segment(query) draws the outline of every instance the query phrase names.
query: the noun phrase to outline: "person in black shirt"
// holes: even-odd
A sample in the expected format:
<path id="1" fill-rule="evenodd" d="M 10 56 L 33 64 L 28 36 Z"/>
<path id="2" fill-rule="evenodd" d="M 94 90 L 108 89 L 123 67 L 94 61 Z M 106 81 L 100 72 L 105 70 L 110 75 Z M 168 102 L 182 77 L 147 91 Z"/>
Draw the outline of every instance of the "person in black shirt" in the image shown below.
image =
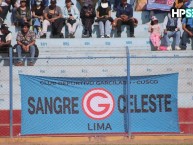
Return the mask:
<path id="1" fill-rule="evenodd" d="M 84 25 L 84 30 L 83 37 L 92 37 L 92 24 L 94 23 L 94 19 L 96 15 L 95 10 L 93 6 L 93 5 L 92 1 L 87 1 L 89 2 L 85 2 L 85 3 L 81 9 L 80 16 L 80 17 L 82 21 L 83 27 Z"/>
<path id="2" fill-rule="evenodd" d="M 2 24 L 0 30 L 1 30 L 0 39 L 0 52 L 3 53 L 8 53 L 9 52 L 9 48 L 11 45 L 12 34 L 11 33 L 8 29 L 9 27 L 8 28 L 7 24 Z"/>
<path id="3" fill-rule="evenodd" d="M 36 3 L 33 5 L 32 10 L 32 22 L 35 34 L 36 34 L 37 37 L 38 33 L 40 33 L 42 28 L 42 23 L 44 19 L 43 20 L 44 16 L 43 18 L 43 12 L 45 7 L 43 5 L 42 0 L 36 0 Z"/>

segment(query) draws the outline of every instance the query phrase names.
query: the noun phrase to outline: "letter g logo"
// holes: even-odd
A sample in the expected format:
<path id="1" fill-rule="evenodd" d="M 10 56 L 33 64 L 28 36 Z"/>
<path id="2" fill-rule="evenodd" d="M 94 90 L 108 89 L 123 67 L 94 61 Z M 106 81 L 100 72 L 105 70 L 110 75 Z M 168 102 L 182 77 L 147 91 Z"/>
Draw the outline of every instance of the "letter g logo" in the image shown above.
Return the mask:
<path id="1" fill-rule="evenodd" d="M 110 116 L 112 113 L 114 109 L 115 103 L 114 99 L 111 93 L 106 90 L 102 88 L 95 88 L 86 92 L 82 100 L 82 106 L 83 110 L 87 116 L 95 120 L 102 120 Z"/>

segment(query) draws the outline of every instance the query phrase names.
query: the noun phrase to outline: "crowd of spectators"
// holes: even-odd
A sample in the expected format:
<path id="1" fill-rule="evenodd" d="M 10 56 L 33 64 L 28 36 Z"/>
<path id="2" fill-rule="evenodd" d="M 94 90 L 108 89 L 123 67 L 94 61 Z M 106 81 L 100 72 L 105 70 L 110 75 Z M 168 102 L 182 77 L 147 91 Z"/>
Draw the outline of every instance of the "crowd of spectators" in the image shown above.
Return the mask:
<path id="1" fill-rule="evenodd" d="M 30 52 L 31 57 L 30 64 L 31 65 L 35 64 L 33 61 L 35 53 L 35 39 L 38 38 L 42 39 L 47 37 L 47 33 L 48 27 L 51 27 L 51 34 L 53 38 L 64 38 L 64 34 L 62 32 L 63 27 L 66 25 L 68 32 L 68 38 L 75 38 L 75 35 L 77 27 L 81 22 L 84 28 L 82 36 L 87 38 L 92 36 L 92 26 L 96 21 L 99 26 L 99 30 L 100 38 L 110 38 L 111 29 L 116 29 L 117 37 L 121 37 L 121 25 L 130 25 L 130 33 L 129 37 L 135 37 L 134 29 L 138 22 L 136 18 L 133 17 L 133 4 L 129 4 L 126 0 L 115 0 L 113 10 L 111 8 L 111 4 L 109 0 L 100 0 L 99 2 L 96 0 L 77 0 L 80 4 L 81 7 L 80 12 L 71 0 L 66 0 L 63 8 L 57 4 L 57 0 L 11 0 L 0 0 L 0 12 L 1 34 L 0 49 L 3 50 L 10 45 L 11 37 L 11 33 L 8 29 L 9 27 L 3 22 L 6 18 L 8 11 L 12 12 L 11 20 L 12 24 L 22 29 L 18 32 L 16 40 L 17 42 L 16 50 L 19 58 L 22 52 Z M 170 11 L 165 18 L 162 27 L 159 23 L 158 19 L 154 16 L 152 16 L 149 24 L 150 40 L 155 50 L 173 50 L 170 42 L 170 38 L 173 38 L 175 50 L 185 50 L 189 41 L 189 38 L 193 38 L 193 23 L 192 18 L 175 18 L 171 17 Z M 187 3 L 177 1 L 174 3 L 173 8 L 184 8 L 189 7 Z M 116 19 L 111 16 L 111 12 L 116 10 Z M 21 65 L 21 57 L 16 64 Z M 181 34 L 181 29 L 183 29 L 183 33 Z M 31 32 L 30 27 L 33 28 Z"/>

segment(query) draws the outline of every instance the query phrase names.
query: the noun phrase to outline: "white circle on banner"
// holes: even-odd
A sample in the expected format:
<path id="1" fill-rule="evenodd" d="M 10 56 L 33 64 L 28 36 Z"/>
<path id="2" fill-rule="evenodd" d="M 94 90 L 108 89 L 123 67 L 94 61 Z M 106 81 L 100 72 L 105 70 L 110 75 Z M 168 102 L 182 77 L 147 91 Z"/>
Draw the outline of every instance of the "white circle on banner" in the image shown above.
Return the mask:
<path id="1" fill-rule="evenodd" d="M 115 103 L 114 98 L 110 92 L 102 88 L 95 88 L 86 92 L 82 100 L 82 106 L 83 110 L 88 117 L 93 119 L 96 120 L 102 120 L 110 116 L 112 113 L 114 109 Z"/>

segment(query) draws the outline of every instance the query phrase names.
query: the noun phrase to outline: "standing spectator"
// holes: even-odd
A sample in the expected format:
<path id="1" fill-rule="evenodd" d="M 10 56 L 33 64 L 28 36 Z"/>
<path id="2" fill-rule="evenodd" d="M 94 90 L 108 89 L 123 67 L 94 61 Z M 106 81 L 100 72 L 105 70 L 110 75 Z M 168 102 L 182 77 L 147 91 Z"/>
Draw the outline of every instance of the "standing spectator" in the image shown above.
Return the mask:
<path id="1" fill-rule="evenodd" d="M 69 34 L 68 33 L 68 38 L 72 38 L 76 37 L 74 35 L 77 27 L 79 23 L 79 16 L 80 16 L 79 12 L 77 8 L 74 4 L 73 5 L 71 0 L 67 0 L 65 1 L 66 5 L 64 8 L 64 17 L 67 19 L 66 24 L 67 25 Z"/>
<path id="2" fill-rule="evenodd" d="M 12 35 L 10 31 L 8 30 L 9 26 L 8 28 L 7 24 L 2 24 L 0 30 L 1 30 L 0 39 L 0 52 L 7 53 L 9 52 L 9 48 L 11 45 Z"/>
<path id="3" fill-rule="evenodd" d="M 29 52 L 30 54 L 30 56 L 29 65 L 32 66 L 34 65 L 35 47 L 35 33 L 33 31 L 29 30 L 30 26 L 30 24 L 26 22 L 20 27 L 22 28 L 21 31 L 19 31 L 16 38 L 17 44 L 16 49 L 18 56 L 18 60 L 16 65 L 18 66 L 22 66 L 23 65 L 22 54 L 22 53 Z"/>
<path id="4" fill-rule="evenodd" d="M 133 10 L 132 5 L 127 3 L 127 0 L 121 0 L 121 2 L 119 6 L 118 5 L 117 10 L 116 17 L 118 18 L 117 21 L 117 37 L 121 37 L 121 25 L 129 25 L 130 27 L 130 37 L 135 37 L 134 34 L 134 28 L 135 24 L 134 24 L 135 22 L 133 16 Z"/>
<path id="5" fill-rule="evenodd" d="M 34 31 L 36 34 L 37 37 L 38 33 L 40 33 L 41 29 L 42 29 L 43 15 L 44 7 L 42 1 L 43 0 L 36 0 L 36 4 L 32 7 L 32 23 Z"/>
<path id="6" fill-rule="evenodd" d="M 167 50 L 172 50 L 172 48 L 170 42 L 170 38 L 173 37 L 173 41 L 175 42 L 175 50 L 180 50 L 181 48 L 179 47 L 180 41 L 180 36 L 181 20 L 178 18 L 172 18 L 169 12 L 168 15 L 164 18 L 163 27 L 164 31 L 163 42 L 161 42 L 165 44 L 166 47 L 167 45 Z"/>
<path id="7" fill-rule="evenodd" d="M 31 21 L 31 12 L 30 8 L 26 6 L 26 0 L 20 0 L 20 6 L 21 7 L 17 8 L 16 15 L 16 21 L 14 22 L 15 26 L 21 26 L 24 25 L 22 24 L 26 22 L 30 23 Z"/>
<path id="8" fill-rule="evenodd" d="M 63 33 L 61 33 L 63 27 L 65 22 L 65 20 L 62 16 L 62 12 L 60 7 L 56 5 L 56 0 L 50 0 L 50 4 L 51 3 L 49 6 L 45 8 L 44 13 L 44 18 L 45 18 L 43 22 L 43 26 L 42 35 L 40 38 L 46 38 L 46 35 L 48 27 L 49 26 L 51 25 L 52 32 L 52 36 L 55 38 L 64 38 Z"/>
<path id="9" fill-rule="evenodd" d="M 112 17 L 111 16 L 111 9 L 108 4 L 107 0 L 102 0 L 98 8 L 97 7 L 97 12 L 96 14 L 97 18 L 97 22 L 99 22 L 99 26 L 100 36 L 102 38 L 107 37 L 105 38 L 110 38 L 111 26 L 111 21 L 113 21 Z"/>
<path id="10" fill-rule="evenodd" d="M 153 45 L 156 50 L 159 50 L 160 43 L 161 33 L 161 29 L 159 24 L 158 23 L 158 19 L 154 16 L 152 16 L 151 23 L 148 30 L 150 33 L 150 39 Z"/>
<path id="11" fill-rule="evenodd" d="M 0 24 L 3 24 L 5 19 L 6 19 L 7 14 L 9 10 L 11 0 L 10 2 L 10 0 L 6 0 L 4 1 L 0 0 Z"/>
<path id="12" fill-rule="evenodd" d="M 82 9 L 81 7 L 80 18 L 82 19 L 82 23 L 84 27 L 84 30 L 83 37 L 92 37 L 92 26 L 94 22 L 95 16 L 96 18 L 96 13 L 91 0 L 89 1 L 83 5 Z"/>
<path id="13" fill-rule="evenodd" d="M 182 21 L 182 27 L 184 31 L 182 35 L 181 44 L 181 48 L 184 50 L 186 50 L 187 46 L 187 42 L 188 44 L 190 37 L 193 42 L 193 18 L 184 18 Z M 192 48 L 193 50 L 193 45 Z"/>

